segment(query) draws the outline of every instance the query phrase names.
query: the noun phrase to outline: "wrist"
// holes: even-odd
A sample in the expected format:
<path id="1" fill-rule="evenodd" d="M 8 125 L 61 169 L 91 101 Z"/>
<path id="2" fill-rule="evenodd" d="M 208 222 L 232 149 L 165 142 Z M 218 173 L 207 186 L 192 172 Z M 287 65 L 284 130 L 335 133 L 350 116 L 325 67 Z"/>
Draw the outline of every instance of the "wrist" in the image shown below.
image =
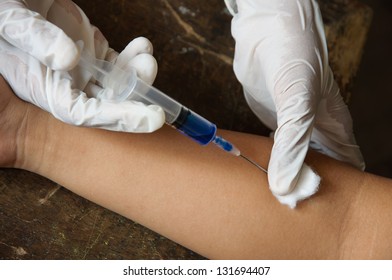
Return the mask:
<path id="1" fill-rule="evenodd" d="M 30 171 L 36 173 L 41 173 L 40 171 L 45 162 L 45 158 L 48 148 L 50 151 L 51 144 L 49 140 L 47 131 L 50 129 L 50 126 L 47 114 L 31 104 L 24 103 L 25 111 L 23 119 L 20 124 L 16 137 L 16 159 L 13 167 Z"/>
<path id="2" fill-rule="evenodd" d="M 15 96 L 6 81 L 0 76 L 0 139 L 1 137 L 0 146 L 0 167 L 29 169 L 30 164 L 29 161 L 28 151 L 32 149 L 28 148 L 31 142 L 30 132 L 35 125 L 30 118 L 32 105 L 22 101 Z M 36 151 L 39 152 L 41 148 Z"/>

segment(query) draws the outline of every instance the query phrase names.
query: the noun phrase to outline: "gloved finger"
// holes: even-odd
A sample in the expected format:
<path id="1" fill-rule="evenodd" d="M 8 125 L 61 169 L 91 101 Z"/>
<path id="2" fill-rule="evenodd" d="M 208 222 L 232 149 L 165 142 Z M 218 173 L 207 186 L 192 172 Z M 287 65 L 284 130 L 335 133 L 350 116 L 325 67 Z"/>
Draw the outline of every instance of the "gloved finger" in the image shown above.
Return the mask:
<path id="1" fill-rule="evenodd" d="M 153 48 L 152 44 L 147 38 L 143 37 L 138 37 L 134 39 L 133 39 L 119 55 L 117 59 L 116 64 L 120 67 L 122 67 L 128 63 L 128 61 L 140 54 L 148 54 L 152 55 L 153 53 Z"/>
<path id="2" fill-rule="evenodd" d="M 291 192 L 296 186 L 298 179 L 308 148 L 313 126 L 318 99 L 314 95 L 312 87 L 313 81 L 299 78 L 298 76 L 310 77 L 304 73 L 310 69 L 306 66 L 298 65 L 292 73 L 293 68 L 288 67 L 275 86 L 275 101 L 277 110 L 278 126 L 274 136 L 274 143 L 268 168 L 268 175 L 270 187 L 272 192 L 277 195 L 285 195 Z"/>
<path id="3" fill-rule="evenodd" d="M 312 118 L 304 117 L 300 117 L 300 118 L 287 121 L 286 123 L 279 126 L 274 135 L 274 142 L 268 167 L 268 178 L 271 191 L 277 195 L 285 195 L 291 192 L 295 189 L 304 160 L 307 153 L 311 132 L 312 122 Z"/>
<path id="4" fill-rule="evenodd" d="M 164 124 L 165 118 L 164 112 L 159 106 L 151 105 L 146 105 L 139 102 L 131 101 L 116 102 L 108 100 L 93 98 L 89 98 L 83 90 L 73 88 L 73 83 L 67 74 L 62 71 L 52 71 L 51 75 L 45 75 L 45 87 L 47 91 L 47 102 L 49 110 L 55 117 L 65 122 L 75 125 L 94 127 L 117 131 L 132 132 L 151 132 L 156 130 Z M 101 94 L 105 95 L 104 91 L 109 89 L 102 89 Z"/>
<path id="5" fill-rule="evenodd" d="M 125 65 L 133 58 L 139 54 L 145 53 L 153 55 L 153 48 L 152 44 L 147 38 L 143 37 L 138 37 L 129 42 L 128 44 L 120 54 L 112 49 L 109 49 L 105 59 L 106 60 L 110 62 L 114 63 L 121 68 Z"/>
<path id="6" fill-rule="evenodd" d="M 146 82 L 146 83 L 151 84 L 153 83 L 156 77 L 158 68 L 157 63 L 155 59 L 152 55 L 153 51 L 153 47 L 150 41 L 143 37 L 139 37 L 131 41 L 128 45 L 118 56 L 116 60 L 115 64 L 124 70 L 129 71 L 133 68 L 136 70 L 138 77 Z"/>
<path id="7" fill-rule="evenodd" d="M 102 100 L 94 98 L 88 98 L 84 92 L 77 90 L 70 90 L 66 87 L 64 88 L 58 88 L 58 94 L 55 96 L 48 96 L 48 102 L 50 111 L 56 118 L 73 125 L 101 128 L 114 131 L 133 132 L 151 132 L 157 130 L 164 124 L 165 118 L 164 112 L 159 106 L 151 105 L 145 105 L 139 102 L 130 101 L 126 101 L 119 103 L 106 100 Z"/>
<path id="8" fill-rule="evenodd" d="M 44 64 L 52 69 L 59 70 L 66 70 L 72 68 L 77 64 L 79 57 L 79 51 L 74 43 L 61 29 L 49 22 L 37 13 L 26 8 L 19 2 L 12 1 L 5 3 L 1 3 L 2 6 L 7 4 L 7 8 L 0 8 L 0 35 L 11 44 L 35 57 Z"/>
<path id="9" fill-rule="evenodd" d="M 148 54 L 142 54 L 138 55 L 130 61 L 129 61 L 127 65 L 121 69 L 125 72 L 134 73 L 135 69 L 138 77 L 147 83 L 151 85 L 156 77 L 157 72 L 157 68 L 155 58 Z M 113 92 L 108 89 L 103 89 L 101 85 L 89 82 L 87 85 L 82 87 L 87 94 L 91 97 L 98 97 L 106 99 L 113 99 Z"/>
<path id="10" fill-rule="evenodd" d="M 149 84 L 152 85 L 156 77 L 157 73 L 157 69 L 158 69 L 156 60 L 155 59 L 152 55 L 148 54 L 139 54 L 131 60 L 129 62 L 127 65 L 123 66 L 124 71 L 131 71 L 131 68 L 135 69 L 137 73 L 137 76 L 144 81 Z"/>

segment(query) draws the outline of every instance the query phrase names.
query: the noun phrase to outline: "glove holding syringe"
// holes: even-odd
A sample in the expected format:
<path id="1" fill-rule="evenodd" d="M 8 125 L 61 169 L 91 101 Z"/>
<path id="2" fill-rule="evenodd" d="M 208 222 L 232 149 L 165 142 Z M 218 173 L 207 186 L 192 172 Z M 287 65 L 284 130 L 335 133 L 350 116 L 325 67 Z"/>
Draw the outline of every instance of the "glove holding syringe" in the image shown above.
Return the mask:
<path id="1" fill-rule="evenodd" d="M 127 72 L 107 61 L 96 59 L 84 51 L 79 62 L 79 66 L 87 70 L 101 85 L 105 90 L 103 95 L 97 98 L 114 100 L 119 102 L 129 100 L 140 102 L 147 105 L 158 105 L 164 110 L 166 123 L 175 128 L 201 145 L 206 145 L 212 142 L 225 151 L 235 156 L 240 156 L 267 173 L 265 169 L 247 158 L 240 153 L 239 149 L 229 142 L 216 134 L 217 126 L 179 103 L 159 90 L 138 78 L 135 70 Z"/>

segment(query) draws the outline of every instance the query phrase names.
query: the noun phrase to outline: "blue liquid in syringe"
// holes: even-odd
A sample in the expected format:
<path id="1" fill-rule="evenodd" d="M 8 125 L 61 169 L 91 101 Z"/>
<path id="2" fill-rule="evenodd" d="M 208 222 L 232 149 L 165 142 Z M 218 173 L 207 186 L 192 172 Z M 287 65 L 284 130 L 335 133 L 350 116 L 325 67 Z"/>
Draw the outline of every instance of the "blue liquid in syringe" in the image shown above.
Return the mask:
<path id="1" fill-rule="evenodd" d="M 215 137 L 217 129 L 216 125 L 208 121 L 202 117 L 184 107 L 183 107 L 179 116 L 173 124 L 177 129 L 197 142 L 202 145 L 206 145 L 212 141 Z"/>
<path id="2" fill-rule="evenodd" d="M 232 144 L 226 140 L 221 137 L 216 135 L 217 129 L 216 125 L 210 122 L 204 118 L 193 112 L 184 107 L 182 107 L 179 115 L 176 120 L 172 125 L 178 130 L 198 143 L 202 145 L 206 145 L 212 142 L 225 151 L 231 154 L 236 156 L 240 156 L 240 151 Z"/>

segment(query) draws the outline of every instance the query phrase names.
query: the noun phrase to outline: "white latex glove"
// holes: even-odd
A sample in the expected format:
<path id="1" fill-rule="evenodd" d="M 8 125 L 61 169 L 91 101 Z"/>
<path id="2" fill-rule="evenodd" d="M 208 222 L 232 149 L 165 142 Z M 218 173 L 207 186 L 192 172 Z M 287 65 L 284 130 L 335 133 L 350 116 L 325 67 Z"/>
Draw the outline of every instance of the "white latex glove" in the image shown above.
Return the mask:
<path id="1" fill-rule="evenodd" d="M 94 84 L 90 74 L 75 66 L 79 60 L 80 50 L 74 42 L 81 41 L 86 49 L 97 58 L 111 61 L 124 69 L 131 67 L 135 68 L 140 78 L 151 84 L 154 80 L 157 72 L 157 65 L 155 60 L 152 56 L 152 45 L 146 38 L 138 38 L 131 42 L 120 55 L 109 48 L 107 41 L 98 29 L 91 25 L 87 17 L 80 8 L 71 1 L 63 0 L 28 0 L 24 1 L 10 0 L 0 0 L 0 72 L 8 82 L 16 94 L 21 98 L 36 105 L 49 112 L 62 121 L 75 125 L 95 127 L 118 131 L 135 132 L 151 132 L 161 127 L 165 119 L 163 110 L 159 107 L 153 105 L 147 106 L 141 103 L 128 101 L 119 103 L 96 99 L 103 89 Z"/>
<path id="2" fill-rule="evenodd" d="M 304 160 L 310 144 L 327 155 L 352 164 L 361 169 L 365 169 L 362 156 L 354 138 L 350 113 L 342 99 L 328 62 L 328 55 L 322 19 L 317 2 L 313 0 L 226 0 L 229 9 L 234 15 L 232 22 L 232 34 L 236 42 L 234 65 L 235 74 L 243 86 L 246 98 L 250 106 L 259 119 L 274 131 L 274 144 L 268 168 L 268 177 L 271 191 L 280 201 L 291 194 L 291 207 L 295 206 L 296 201 L 311 195 L 317 190 L 318 185 L 306 191 L 300 190 L 309 187 L 303 179 L 297 184 L 301 171 L 305 170 Z M 313 172 L 308 168 L 303 173 Z M 303 193 L 297 197 L 295 193 Z"/>

